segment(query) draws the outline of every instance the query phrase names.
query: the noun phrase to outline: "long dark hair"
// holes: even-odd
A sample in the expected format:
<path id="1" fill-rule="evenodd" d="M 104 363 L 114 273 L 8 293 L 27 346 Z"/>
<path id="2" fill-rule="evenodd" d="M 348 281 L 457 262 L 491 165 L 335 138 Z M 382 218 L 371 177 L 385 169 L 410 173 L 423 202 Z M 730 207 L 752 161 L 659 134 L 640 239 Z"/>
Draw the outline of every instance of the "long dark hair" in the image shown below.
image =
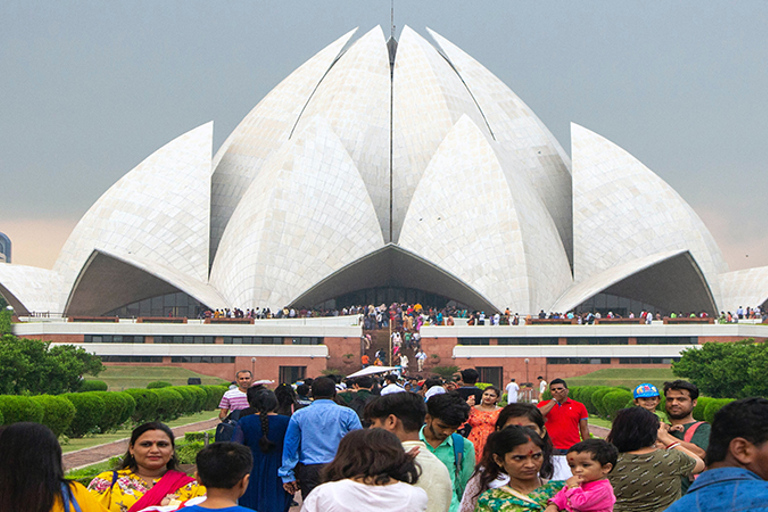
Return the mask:
<path id="1" fill-rule="evenodd" d="M 325 467 L 321 473 L 321 481 L 326 482 L 355 478 L 362 478 L 367 482 L 372 481 L 374 485 L 383 485 L 389 483 L 391 479 L 413 484 L 417 482 L 420 474 L 420 470 L 413 458 L 405 452 L 399 439 L 393 434 L 383 429 L 374 428 L 355 430 L 346 434 L 340 443 L 334 460 Z"/>
<path id="2" fill-rule="evenodd" d="M 71 497 L 72 497 L 72 483 L 64 478 L 61 448 L 56 437 L 49 428 L 40 424 L 28 422 L 19 422 L 6 427 L 0 430 L 0 503 L 0 512 L 49 512 L 53 507 L 56 498 L 62 496 L 62 483 Z"/>
<path id="3" fill-rule="evenodd" d="M 545 444 L 543 448 L 544 454 L 544 462 L 539 473 L 541 477 L 547 479 L 551 478 L 554 473 L 554 465 L 552 458 L 554 448 L 553 443 L 545 426 L 545 419 L 538 408 L 534 405 L 529 403 L 513 403 L 504 407 L 500 412 L 495 426 L 496 430 L 502 430 L 510 418 L 516 418 L 525 417 L 538 426 L 540 432 L 544 432 L 542 438 Z"/>
<path id="4" fill-rule="evenodd" d="M 130 452 L 131 447 L 133 447 L 140 436 L 149 431 L 155 430 L 159 430 L 165 433 L 168 437 L 173 449 L 173 453 L 166 466 L 166 470 L 176 470 L 179 464 L 175 449 L 174 435 L 171 429 L 161 422 L 148 422 L 136 427 L 132 432 L 129 443 L 129 447 L 123 457 L 120 465 L 118 469 L 129 469 L 135 472 L 138 468 L 135 458 Z"/>
<path id="5" fill-rule="evenodd" d="M 292 387 L 288 384 L 284 383 L 278 386 L 275 390 L 274 393 L 277 398 L 278 406 L 276 412 L 281 415 L 291 416 L 297 403 L 297 399 L 296 394 Z"/>
<path id="6" fill-rule="evenodd" d="M 271 451 L 276 445 L 268 439 L 269 425 L 269 418 L 268 413 L 277 411 L 278 405 L 278 400 L 274 392 L 268 389 L 260 389 L 254 396 L 251 405 L 258 412 L 261 425 L 262 436 L 259 440 L 259 448 L 264 453 Z"/>
<path id="7" fill-rule="evenodd" d="M 489 435 L 487 439 L 481 460 L 476 469 L 474 474 L 479 474 L 479 485 L 476 497 L 489 488 L 489 484 L 504 472 L 494 459 L 494 454 L 503 459 L 506 454 L 512 451 L 516 447 L 531 441 L 542 450 L 542 469 L 540 469 L 540 475 L 545 478 L 550 478 L 553 470 L 549 470 L 547 476 L 542 475 L 543 467 L 553 468 L 550 451 L 546 450 L 546 442 L 531 428 L 511 425 Z"/>

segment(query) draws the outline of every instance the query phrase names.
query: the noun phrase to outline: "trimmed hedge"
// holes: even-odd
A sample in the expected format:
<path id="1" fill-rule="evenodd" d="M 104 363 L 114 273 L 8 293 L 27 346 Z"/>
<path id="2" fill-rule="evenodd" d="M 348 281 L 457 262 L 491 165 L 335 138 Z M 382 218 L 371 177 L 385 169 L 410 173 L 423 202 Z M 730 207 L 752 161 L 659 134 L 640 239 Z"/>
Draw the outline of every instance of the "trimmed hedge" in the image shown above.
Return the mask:
<path id="1" fill-rule="evenodd" d="M 207 400 L 205 405 L 204 410 L 213 410 L 217 409 L 220 402 L 224 394 L 228 390 L 228 386 L 212 385 L 205 385 L 201 386 L 206 392 L 210 393 Z"/>
<path id="2" fill-rule="evenodd" d="M 158 405 L 155 412 L 156 416 L 156 421 L 169 421 L 178 418 L 182 413 L 184 405 L 184 398 L 178 391 L 168 388 L 162 388 L 158 389 L 152 390 L 158 397 Z"/>
<path id="3" fill-rule="evenodd" d="M 35 422 L 40 423 L 44 415 L 44 408 L 40 403 L 27 396 L 4 395 L 0 397 L 0 412 L 3 418 L 3 424 L 7 425 L 18 422 Z"/>
<path id="4" fill-rule="evenodd" d="M 85 380 L 81 382 L 78 392 L 101 391 L 108 391 L 108 385 L 106 382 L 98 380 Z"/>
<path id="5" fill-rule="evenodd" d="M 715 414 L 725 405 L 735 400 L 733 399 L 719 399 L 713 398 L 709 400 L 709 401 L 705 410 L 704 417 L 703 421 L 706 421 L 711 424 L 714 420 Z"/>
<path id="6" fill-rule="evenodd" d="M 70 426 L 76 414 L 76 409 L 72 402 L 66 398 L 61 396 L 45 395 L 30 397 L 36 402 L 42 406 L 44 413 L 40 423 L 50 428 L 57 437 L 63 434 Z"/>
<path id="7" fill-rule="evenodd" d="M 70 401 L 76 409 L 76 413 L 69 427 L 65 432 L 68 437 L 77 438 L 98 430 L 101 421 L 105 413 L 106 407 L 104 400 L 98 394 L 98 392 L 86 392 L 84 393 L 70 393 L 61 395 Z"/>
<path id="8" fill-rule="evenodd" d="M 603 407 L 603 397 L 607 394 L 615 390 L 615 388 L 607 387 L 602 387 L 594 392 L 591 397 L 594 409 L 596 410 L 598 415 L 605 417 L 606 413 Z"/>
<path id="9" fill-rule="evenodd" d="M 605 418 L 610 419 L 614 417 L 619 410 L 626 408 L 632 405 L 633 394 L 625 389 L 613 388 L 613 390 L 603 396 L 602 401 L 602 408 L 606 413 Z"/>
<path id="10" fill-rule="evenodd" d="M 705 421 L 705 411 L 710 402 L 715 399 L 709 397 L 699 396 L 697 400 L 697 403 L 693 410 L 693 416 L 695 420 L 700 421 Z"/>
<path id="11" fill-rule="evenodd" d="M 172 383 L 165 381 L 155 381 L 147 384 L 146 388 L 149 389 L 157 389 L 161 388 L 172 387 Z"/>
<path id="12" fill-rule="evenodd" d="M 124 392 L 113 392 L 102 391 L 94 393 L 105 401 L 105 410 L 103 415 L 98 424 L 100 432 L 105 433 L 117 429 L 130 418 L 135 410 L 135 400 L 128 394 Z"/>
<path id="13" fill-rule="evenodd" d="M 134 399 L 136 406 L 132 418 L 135 423 L 140 424 L 158 419 L 156 411 L 159 403 L 159 398 L 154 390 L 140 389 L 136 388 L 134 389 L 128 389 L 124 392 L 128 394 Z"/>

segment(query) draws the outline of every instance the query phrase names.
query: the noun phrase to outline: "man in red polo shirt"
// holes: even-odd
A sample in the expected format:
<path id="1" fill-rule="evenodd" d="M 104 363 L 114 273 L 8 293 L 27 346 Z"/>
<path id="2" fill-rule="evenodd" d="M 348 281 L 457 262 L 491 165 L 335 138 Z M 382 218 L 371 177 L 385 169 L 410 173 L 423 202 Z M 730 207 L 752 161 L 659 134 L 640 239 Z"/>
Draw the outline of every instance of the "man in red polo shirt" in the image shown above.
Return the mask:
<path id="1" fill-rule="evenodd" d="M 546 419 L 545 427 L 551 438 L 554 446 L 555 471 L 554 480 L 566 479 L 570 476 L 570 470 L 565 459 L 565 454 L 570 447 L 583 440 L 589 439 L 588 418 L 588 413 L 585 406 L 581 403 L 568 398 L 568 388 L 565 381 L 558 378 L 551 381 L 549 385 L 550 392 L 553 398 L 539 403 L 538 407 Z"/>

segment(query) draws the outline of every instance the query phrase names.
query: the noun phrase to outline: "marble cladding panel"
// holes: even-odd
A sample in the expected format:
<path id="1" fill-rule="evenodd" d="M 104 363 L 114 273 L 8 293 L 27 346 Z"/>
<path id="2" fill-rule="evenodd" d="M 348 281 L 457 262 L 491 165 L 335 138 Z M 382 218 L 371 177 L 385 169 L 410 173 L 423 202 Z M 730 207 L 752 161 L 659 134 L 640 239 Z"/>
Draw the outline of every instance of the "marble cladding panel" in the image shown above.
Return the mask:
<path id="1" fill-rule="evenodd" d="M 406 26 L 402 32 L 397 51 L 394 73 L 393 96 L 393 198 L 393 241 L 396 242 L 412 196 L 430 160 L 445 136 L 462 115 L 466 114 L 479 126 L 487 132 L 482 116 L 463 83 L 449 64 L 427 41 Z"/>
<path id="2" fill-rule="evenodd" d="M 529 202 L 517 203 L 514 199 L 531 197 L 525 194 L 514 197 L 507 185 L 501 165 L 481 130 L 467 116 L 463 116 L 442 143 L 429 164 L 415 193 L 404 223 L 400 244 L 449 272 L 474 288 L 501 309 L 508 307 L 531 311 L 533 295 L 540 293 L 536 288 L 541 276 L 531 268 L 532 258 L 543 257 L 542 250 L 550 254 L 547 235 L 560 244 L 550 219 L 547 231 L 547 214 L 542 205 Z M 549 274 L 564 278 L 558 289 L 544 295 L 559 294 L 570 281 L 568 263 L 560 245 L 560 258 L 556 255 L 546 258 Z M 530 212 L 523 213 L 521 209 L 538 210 L 542 224 L 535 227 L 522 225 L 532 217 Z M 477 195 L 483 184 L 494 184 Z"/>
<path id="3" fill-rule="evenodd" d="M 570 159 L 555 138 L 527 105 L 505 84 L 477 61 L 440 35 L 428 29 L 430 33 L 463 80 L 486 119 L 495 138 L 509 155 L 509 160 L 514 159 L 515 164 L 504 166 L 509 179 L 515 179 L 522 175 L 526 176 L 534 189 L 546 206 L 556 225 L 570 259 L 572 255 L 572 221 Z"/>
<path id="4" fill-rule="evenodd" d="M 210 174 L 213 122 L 201 126 L 175 139 L 151 155 L 109 189 L 86 213 L 75 228 L 61 251 L 54 268 L 63 277 L 62 304 L 66 301 L 69 290 L 83 265 L 95 249 L 103 249 L 118 255 L 133 255 L 163 264 L 202 282 L 207 281 L 210 189 Z"/>
<path id="5" fill-rule="evenodd" d="M 0 286 L 4 288 L 18 300 L 26 311 L 21 311 L 18 305 L 8 298 L 8 302 L 16 309 L 18 315 L 35 312 L 48 312 L 59 313 L 64 309 L 60 301 L 58 292 L 62 287 L 61 276 L 56 272 L 51 270 L 28 266 L 15 264 L 0 263 Z"/>
<path id="6" fill-rule="evenodd" d="M 613 266 L 625 263 L 633 259 L 667 251 L 688 249 L 704 273 L 717 303 L 721 302 L 717 275 L 727 271 L 727 266 L 713 238 L 703 223 L 690 206 L 664 181 L 626 151 L 604 138 L 576 124 L 572 124 L 574 255 L 574 274 L 576 281 L 582 281 Z"/>
<path id="7" fill-rule="evenodd" d="M 212 270 L 211 281 L 232 304 L 242 308 L 268 305 L 274 307 L 285 305 L 329 274 L 383 246 L 381 230 L 371 201 L 359 172 L 340 140 L 326 121 L 316 116 L 314 121 L 295 137 L 291 145 L 264 169 L 263 173 L 247 192 L 228 226 Z"/>
<path id="8" fill-rule="evenodd" d="M 356 28 L 330 44 L 293 72 L 259 102 L 228 137 L 215 156 L 213 163 L 211 217 L 211 258 L 215 254 L 221 237 L 233 212 L 253 180 L 258 174 L 267 158 L 287 141 L 292 130 L 308 100 L 343 48 L 357 30 Z"/>
<path id="9" fill-rule="evenodd" d="M 360 172 L 372 201 L 385 237 L 389 236 L 390 204 L 389 184 L 390 116 L 390 74 L 389 57 L 383 32 L 380 27 L 376 27 L 353 44 L 330 70 L 313 95 L 301 117 L 296 129 L 300 131 L 318 115 L 326 119 L 340 139 Z"/>
<path id="10" fill-rule="evenodd" d="M 730 272 L 720 275 L 720 285 L 722 300 L 719 305 L 721 310 L 735 313 L 740 306 L 744 308 L 764 305 L 768 299 L 768 266 Z"/>

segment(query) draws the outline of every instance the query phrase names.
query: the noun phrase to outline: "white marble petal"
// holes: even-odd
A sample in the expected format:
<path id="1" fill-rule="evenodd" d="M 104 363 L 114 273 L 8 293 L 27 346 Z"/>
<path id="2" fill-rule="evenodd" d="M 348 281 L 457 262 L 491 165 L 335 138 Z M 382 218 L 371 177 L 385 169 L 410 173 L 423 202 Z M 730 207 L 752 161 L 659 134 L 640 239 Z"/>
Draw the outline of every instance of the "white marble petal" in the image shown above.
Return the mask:
<path id="1" fill-rule="evenodd" d="M 215 254 L 221 237 L 232 213 L 269 156 L 289 138 L 305 106 L 324 77 L 357 29 L 354 29 L 330 44 L 298 68 L 267 94 L 246 116 L 220 147 L 213 161 L 211 216 L 211 261 Z"/>
<path id="2" fill-rule="evenodd" d="M 209 223 L 210 181 L 213 123 L 209 122 L 180 136 L 159 149 L 113 185 L 88 211 L 77 224 L 58 257 L 54 270 L 61 274 L 65 288 L 59 302 L 64 304 L 76 277 L 94 249 L 102 249 L 118 255 L 132 255 L 165 265 L 202 282 L 207 281 Z"/>
<path id="3" fill-rule="evenodd" d="M 505 165 L 508 178 L 513 180 L 522 175 L 527 177 L 532 187 L 543 201 L 553 219 L 570 258 L 572 254 L 572 219 L 570 159 L 557 140 L 528 106 L 504 83 L 478 62 L 459 48 L 432 30 L 427 29 L 460 76 L 477 104 L 489 126 L 494 138 L 507 154 L 507 159 L 512 165 Z"/>
<path id="4" fill-rule="evenodd" d="M 574 279 L 579 282 L 610 268 L 639 258 L 666 251 L 689 250 L 705 275 L 717 304 L 720 298 L 718 275 L 727 271 L 727 266 L 713 238 L 699 217 L 680 195 L 658 176 L 623 149 L 597 134 L 576 124 L 572 124 L 574 256 Z"/>
<path id="5" fill-rule="evenodd" d="M 360 172 L 374 205 L 385 239 L 389 236 L 390 210 L 389 176 L 390 126 L 390 73 L 389 56 L 382 30 L 377 26 L 353 44 L 339 59 L 321 82 L 302 114 L 296 129 L 300 131 L 318 115 L 326 119 L 340 139 Z"/>
<path id="6" fill-rule="evenodd" d="M 62 278 L 56 271 L 29 266 L 16 264 L 0 263 L 0 292 L 19 315 L 27 315 L 33 313 L 45 313 L 60 314 L 63 310 L 63 305 L 59 299 L 62 288 Z"/>
<path id="7" fill-rule="evenodd" d="M 502 165 L 482 131 L 467 116 L 463 116 L 446 137 L 427 167 L 411 202 L 401 233 L 400 244 L 467 283 L 502 310 L 507 307 L 522 311 L 534 311 L 550 305 L 571 282 L 569 263 L 555 227 L 543 204 L 523 178 L 513 183 L 508 182 Z M 479 184 L 494 184 L 487 188 Z"/>
<path id="8" fill-rule="evenodd" d="M 354 162 L 328 123 L 318 116 L 265 164 L 265 168 L 243 197 L 224 234 L 211 274 L 211 282 L 231 304 L 240 307 L 282 307 L 331 273 L 383 246 L 380 226 L 365 185 Z"/>
<path id="9" fill-rule="evenodd" d="M 446 60 L 422 37 L 406 26 L 403 30 L 398 44 L 394 69 L 393 96 L 393 242 L 397 242 L 402 224 L 412 196 L 431 158 L 444 138 L 461 116 L 466 114 L 489 134 L 479 110 L 460 78 Z"/>
<path id="10" fill-rule="evenodd" d="M 720 310 L 735 313 L 740 306 L 744 308 L 749 307 L 763 306 L 768 299 L 768 266 L 730 272 L 720 275 L 720 287 L 723 301 L 719 304 Z"/>

